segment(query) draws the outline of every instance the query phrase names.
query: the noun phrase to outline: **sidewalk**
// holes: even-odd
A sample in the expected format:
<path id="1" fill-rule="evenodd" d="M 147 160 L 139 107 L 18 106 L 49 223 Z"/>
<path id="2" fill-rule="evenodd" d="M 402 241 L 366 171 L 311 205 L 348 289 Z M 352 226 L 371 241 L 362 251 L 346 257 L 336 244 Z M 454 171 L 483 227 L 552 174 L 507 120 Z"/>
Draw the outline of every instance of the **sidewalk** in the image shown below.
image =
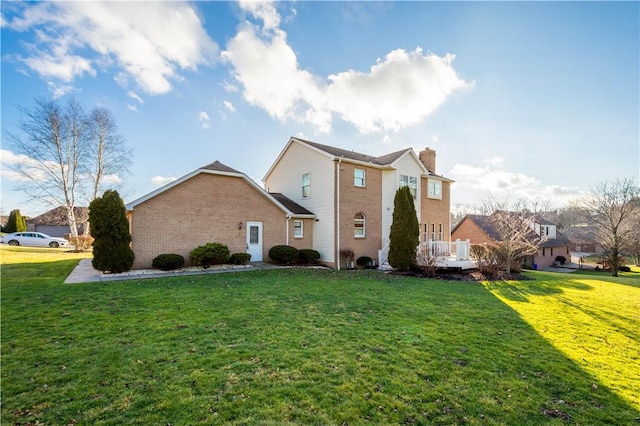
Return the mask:
<path id="1" fill-rule="evenodd" d="M 135 270 L 120 274 L 104 274 L 96 270 L 92 266 L 91 259 L 81 259 L 77 266 L 69 275 L 63 283 L 67 284 L 97 282 L 104 282 L 128 280 L 139 279 L 154 278 L 171 277 L 187 275 L 203 275 L 219 273 L 237 272 L 278 268 L 279 266 L 263 262 L 253 262 L 247 265 L 226 265 L 223 267 L 213 267 L 206 269 L 199 268 L 187 269 L 183 269 L 175 271 L 145 270 Z"/>

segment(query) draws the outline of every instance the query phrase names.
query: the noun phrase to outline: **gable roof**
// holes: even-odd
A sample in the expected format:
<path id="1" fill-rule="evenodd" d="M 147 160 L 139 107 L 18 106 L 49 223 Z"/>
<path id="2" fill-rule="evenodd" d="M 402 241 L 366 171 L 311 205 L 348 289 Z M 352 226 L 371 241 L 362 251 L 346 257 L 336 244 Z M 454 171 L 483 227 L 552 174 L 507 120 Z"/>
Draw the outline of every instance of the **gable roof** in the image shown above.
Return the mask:
<path id="1" fill-rule="evenodd" d="M 29 224 L 34 225 L 61 226 L 68 226 L 67 210 L 64 206 L 60 206 L 46 212 L 27 221 Z M 88 221 L 88 207 L 74 207 L 74 212 L 77 222 L 82 223 Z"/>
<path id="2" fill-rule="evenodd" d="M 126 204 L 126 210 L 131 211 L 138 205 L 178 185 L 200 174 L 207 174 L 236 177 L 242 179 L 262 195 L 282 210 L 287 216 L 309 218 L 315 218 L 315 214 L 298 205 L 294 202 L 283 196 L 277 197 L 269 193 L 251 179 L 245 174 L 234 169 L 218 161 L 214 162 L 193 171 L 133 201 Z M 285 205 L 281 200 L 285 201 Z"/>
<path id="3" fill-rule="evenodd" d="M 411 148 L 409 148 L 392 153 L 377 157 L 365 154 L 334 147 L 298 138 L 291 138 L 293 139 L 318 149 L 335 157 L 340 157 L 344 159 L 365 163 L 369 163 L 380 166 L 385 166 L 390 165 L 409 151 L 411 151 Z"/>
<path id="4" fill-rule="evenodd" d="M 495 214 L 504 214 L 515 215 L 519 213 L 504 211 L 497 211 L 491 216 L 468 214 L 452 229 L 452 235 L 464 221 L 468 219 L 474 222 L 487 236 L 496 241 L 501 238 L 499 233 L 492 219 Z M 569 239 L 563 235 L 563 234 L 556 230 L 556 237 L 547 239 L 548 240 L 543 241 L 540 247 L 561 247 L 569 245 Z M 549 221 L 536 216 L 535 218 L 537 223 L 545 225 L 555 225 Z"/>
<path id="5" fill-rule="evenodd" d="M 392 169 L 397 161 L 408 155 L 412 157 L 416 163 L 422 170 L 422 175 L 432 175 L 442 180 L 453 182 L 453 181 L 442 176 L 431 174 L 417 156 L 412 148 L 408 148 L 398 151 L 380 156 L 373 156 L 357 152 L 322 144 L 296 137 L 291 137 L 286 145 L 280 153 L 265 175 L 263 180 L 266 180 L 273 171 L 290 146 L 294 143 L 298 143 L 316 151 L 324 155 L 331 160 L 340 160 L 372 167 L 387 169 Z"/>
<path id="6" fill-rule="evenodd" d="M 470 220 L 476 224 L 488 237 L 494 240 L 499 240 L 500 236 L 492 221 L 490 216 L 478 215 L 472 214 L 468 214 L 457 224 L 452 230 L 452 234 L 458 229 L 465 220 Z"/>
<path id="7" fill-rule="evenodd" d="M 236 170 L 218 161 L 214 161 L 214 162 L 205 166 L 201 167 L 201 169 L 222 172 L 226 172 L 231 173 L 242 174 L 242 172 Z"/>

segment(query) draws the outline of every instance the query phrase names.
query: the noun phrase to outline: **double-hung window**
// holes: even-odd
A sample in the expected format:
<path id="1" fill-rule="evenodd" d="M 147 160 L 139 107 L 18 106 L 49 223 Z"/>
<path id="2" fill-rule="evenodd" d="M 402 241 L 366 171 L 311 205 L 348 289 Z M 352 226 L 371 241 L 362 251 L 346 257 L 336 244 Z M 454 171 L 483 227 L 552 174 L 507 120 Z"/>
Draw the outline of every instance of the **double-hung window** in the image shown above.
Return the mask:
<path id="1" fill-rule="evenodd" d="M 432 179 L 428 179 L 428 183 L 427 184 L 428 188 L 427 197 L 429 198 L 438 199 L 442 199 L 442 182 L 438 180 Z"/>
<path id="2" fill-rule="evenodd" d="M 302 175 L 302 198 L 306 198 L 310 197 L 310 173 L 306 173 Z"/>
<path id="3" fill-rule="evenodd" d="M 417 193 L 417 179 L 415 176 L 401 175 L 400 176 L 400 187 L 407 186 L 409 187 L 411 195 L 415 198 Z"/>
<path id="4" fill-rule="evenodd" d="M 355 214 L 354 219 L 354 238 L 365 238 L 365 221 L 366 223 L 365 215 L 360 212 Z"/>
<path id="5" fill-rule="evenodd" d="M 303 221 L 301 220 L 294 220 L 294 238 L 303 238 Z"/>
<path id="6" fill-rule="evenodd" d="M 355 170 L 354 168 L 354 186 L 357 187 L 365 187 L 366 185 L 366 174 L 365 170 L 356 168 Z"/>

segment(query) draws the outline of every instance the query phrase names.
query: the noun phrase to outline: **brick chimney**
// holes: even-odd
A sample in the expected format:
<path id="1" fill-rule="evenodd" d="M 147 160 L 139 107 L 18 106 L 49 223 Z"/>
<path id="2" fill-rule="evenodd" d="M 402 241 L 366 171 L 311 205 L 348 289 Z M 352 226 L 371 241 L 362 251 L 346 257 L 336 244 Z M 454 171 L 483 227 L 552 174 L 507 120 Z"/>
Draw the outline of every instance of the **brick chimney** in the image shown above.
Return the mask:
<path id="1" fill-rule="evenodd" d="M 436 169 L 436 151 L 427 147 L 419 153 L 419 158 L 428 171 L 435 175 Z"/>

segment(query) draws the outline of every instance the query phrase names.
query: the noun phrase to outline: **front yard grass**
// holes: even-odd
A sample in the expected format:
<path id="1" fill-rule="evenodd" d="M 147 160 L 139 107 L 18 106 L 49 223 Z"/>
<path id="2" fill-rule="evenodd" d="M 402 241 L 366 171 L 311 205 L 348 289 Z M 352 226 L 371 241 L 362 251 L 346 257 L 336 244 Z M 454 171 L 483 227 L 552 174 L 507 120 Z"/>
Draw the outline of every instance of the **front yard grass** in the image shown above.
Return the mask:
<path id="1" fill-rule="evenodd" d="M 640 418 L 638 363 L 640 359 L 638 317 L 639 283 L 632 277 L 609 278 L 533 272 L 527 274 L 536 280 L 485 283 L 441 281 L 387 275 L 373 271 L 275 270 L 100 283 L 66 285 L 62 283 L 77 261 L 52 252 L 7 253 L 7 247 L 0 247 L 2 270 L 2 424 L 278 424 L 290 422 L 296 424 L 637 424 Z"/>

